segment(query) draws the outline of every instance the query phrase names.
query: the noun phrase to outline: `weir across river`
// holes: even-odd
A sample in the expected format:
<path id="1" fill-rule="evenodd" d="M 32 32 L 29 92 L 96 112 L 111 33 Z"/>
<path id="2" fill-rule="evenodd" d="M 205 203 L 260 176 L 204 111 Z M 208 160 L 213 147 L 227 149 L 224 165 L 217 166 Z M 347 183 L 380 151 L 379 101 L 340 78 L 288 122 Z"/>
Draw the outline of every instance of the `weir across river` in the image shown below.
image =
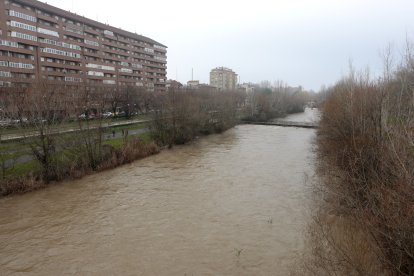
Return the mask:
<path id="1" fill-rule="evenodd" d="M 277 126 L 289 127 L 304 128 L 310 128 L 315 129 L 319 127 L 320 112 L 316 109 L 306 108 L 303 113 L 298 113 L 289 115 L 284 118 L 280 118 L 265 122 L 243 122 L 246 124 L 260 125 Z"/>
<path id="2" fill-rule="evenodd" d="M 275 121 L 272 121 L 268 122 L 243 122 L 246 124 L 263 125 L 278 126 L 289 127 L 308 128 L 318 128 L 318 123 L 314 122 L 301 122 Z"/>

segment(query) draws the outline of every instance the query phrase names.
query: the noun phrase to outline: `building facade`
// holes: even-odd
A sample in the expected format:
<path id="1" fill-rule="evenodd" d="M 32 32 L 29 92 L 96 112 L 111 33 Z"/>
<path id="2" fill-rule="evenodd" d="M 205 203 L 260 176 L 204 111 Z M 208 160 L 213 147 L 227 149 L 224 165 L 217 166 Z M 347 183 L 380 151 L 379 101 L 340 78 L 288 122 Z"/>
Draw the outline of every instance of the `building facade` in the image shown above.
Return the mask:
<path id="1" fill-rule="evenodd" d="M 105 85 L 117 87 L 128 86 L 143 86 L 150 90 L 157 91 L 165 91 L 167 60 L 167 47 L 149 38 L 103 24 L 35 0 L 0 0 L 0 86 L 25 85 L 30 84 L 42 79 L 56 83 L 96 85 Z"/>
<path id="2" fill-rule="evenodd" d="M 235 72 L 228 68 L 222 67 L 218 67 L 216 68 L 211 70 L 210 75 L 210 85 L 222 90 L 235 90 L 237 86 L 237 75 Z"/>

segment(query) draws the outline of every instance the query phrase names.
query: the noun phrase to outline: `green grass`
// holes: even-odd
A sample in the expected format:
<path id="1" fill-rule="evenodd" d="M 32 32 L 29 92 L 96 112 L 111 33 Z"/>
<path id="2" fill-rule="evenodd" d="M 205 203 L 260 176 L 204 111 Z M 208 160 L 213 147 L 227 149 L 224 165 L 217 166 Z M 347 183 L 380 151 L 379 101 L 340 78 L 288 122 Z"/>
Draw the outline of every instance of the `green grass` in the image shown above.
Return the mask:
<path id="1" fill-rule="evenodd" d="M 124 144 L 125 142 L 125 138 L 123 137 L 119 137 L 121 138 L 116 138 L 109 140 L 104 141 L 104 143 L 103 144 L 112 146 L 112 147 L 116 149 L 120 149 Z"/>
<path id="2" fill-rule="evenodd" d="M 20 147 L 21 145 L 21 143 L 14 141 L 1 141 L 0 144 L 0 151 L 4 151 L 15 150 L 15 149 Z"/>
<path id="3" fill-rule="evenodd" d="M 109 132 L 116 131 L 121 131 L 122 129 L 135 130 L 144 129 L 148 127 L 148 124 L 146 123 L 138 123 L 136 124 L 129 125 L 123 126 L 118 126 L 112 127 L 105 129 Z"/>
<path id="4" fill-rule="evenodd" d="M 35 160 L 32 160 L 27 162 L 18 164 L 11 168 L 7 169 L 6 173 L 7 175 L 7 177 L 18 177 L 27 175 L 32 172 L 36 172 L 41 170 L 41 167 L 39 163 Z"/>
<path id="5" fill-rule="evenodd" d="M 119 149 L 124 145 L 126 140 L 125 139 L 124 137 L 118 137 L 120 138 L 115 138 L 110 140 L 106 140 L 103 144 L 109 145 L 115 148 L 115 149 Z M 152 141 L 152 139 L 150 133 L 146 132 L 147 133 L 143 133 L 135 135 L 131 135 L 127 137 L 127 140 L 132 140 L 130 139 L 138 138 L 142 139 L 145 143 L 148 143 Z"/>

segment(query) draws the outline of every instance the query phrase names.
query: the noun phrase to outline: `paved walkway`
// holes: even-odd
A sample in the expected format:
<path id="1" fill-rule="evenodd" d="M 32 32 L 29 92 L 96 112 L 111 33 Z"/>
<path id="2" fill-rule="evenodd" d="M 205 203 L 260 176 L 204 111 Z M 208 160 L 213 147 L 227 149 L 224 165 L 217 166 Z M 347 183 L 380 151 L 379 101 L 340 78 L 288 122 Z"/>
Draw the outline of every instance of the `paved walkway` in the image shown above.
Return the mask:
<path id="1" fill-rule="evenodd" d="M 34 137 L 39 135 L 39 131 L 30 131 L 32 132 L 27 132 L 23 135 L 20 133 L 9 134 L 5 134 L 1 135 L 1 141 L 7 141 L 20 140 L 25 138 Z M 137 120 L 127 120 L 115 122 L 105 123 L 102 124 L 101 127 L 106 128 L 120 126 L 125 126 L 130 125 L 150 122 L 152 120 L 135 119 Z M 79 127 L 74 127 L 70 128 L 67 128 L 57 129 L 52 132 L 52 134 L 60 134 L 76 132 L 81 130 L 81 128 Z M 101 126 L 97 125 L 99 124 L 90 126 L 90 129 L 95 129 Z M 91 124 L 95 123 L 91 120 Z"/>

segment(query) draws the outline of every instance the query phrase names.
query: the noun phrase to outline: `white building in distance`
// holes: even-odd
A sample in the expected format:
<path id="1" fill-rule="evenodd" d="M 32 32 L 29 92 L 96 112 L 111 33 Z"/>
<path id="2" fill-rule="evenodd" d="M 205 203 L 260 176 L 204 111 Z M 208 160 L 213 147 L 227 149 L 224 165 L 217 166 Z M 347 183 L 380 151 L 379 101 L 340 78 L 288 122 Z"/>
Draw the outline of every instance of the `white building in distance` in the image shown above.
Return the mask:
<path id="1" fill-rule="evenodd" d="M 222 67 L 218 67 L 213 69 L 212 69 L 210 73 L 210 85 L 215 87 L 221 90 L 235 90 L 237 87 L 237 79 L 238 75 L 232 70 L 228 68 Z"/>

